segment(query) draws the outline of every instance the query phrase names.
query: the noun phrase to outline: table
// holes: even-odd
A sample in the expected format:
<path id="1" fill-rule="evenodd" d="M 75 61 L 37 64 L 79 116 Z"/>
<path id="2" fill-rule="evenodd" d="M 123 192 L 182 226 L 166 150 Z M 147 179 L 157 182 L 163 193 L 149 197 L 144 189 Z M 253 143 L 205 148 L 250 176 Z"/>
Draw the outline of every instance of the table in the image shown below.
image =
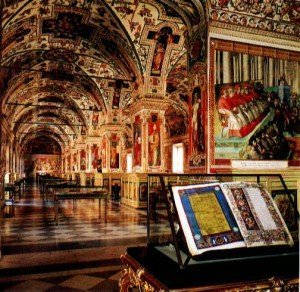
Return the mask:
<path id="1" fill-rule="evenodd" d="M 99 218 L 101 218 L 101 200 L 105 200 L 105 215 L 104 213 L 105 221 L 106 224 L 107 220 L 107 200 L 109 196 L 109 192 L 104 190 L 93 191 L 89 191 L 77 189 L 76 191 L 62 192 L 54 193 L 54 208 L 56 224 L 58 225 L 58 213 L 59 201 L 64 200 L 74 200 L 72 201 L 79 199 L 99 199 Z"/>
<path id="2" fill-rule="evenodd" d="M 46 177 L 48 178 L 43 178 L 41 179 L 42 189 L 42 193 L 43 199 L 44 199 L 46 187 L 46 184 L 54 184 L 54 183 L 63 181 L 63 179 L 61 178 L 56 178 Z"/>
<path id="3" fill-rule="evenodd" d="M 60 180 L 58 181 L 51 182 L 49 183 L 45 183 L 44 187 L 44 191 L 43 198 L 44 200 L 48 201 L 48 196 L 50 191 L 53 196 L 53 192 L 58 191 L 59 188 L 61 193 L 62 192 L 64 191 L 61 189 L 69 189 L 74 187 L 77 186 L 75 181 L 64 180 Z M 78 188 L 81 188 L 79 185 Z"/>
<path id="4" fill-rule="evenodd" d="M 180 269 L 179 265 L 171 259 L 158 251 L 156 247 L 142 246 L 128 248 L 126 254 L 121 255 L 121 261 L 124 266 L 121 277 L 119 280 L 120 291 L 130 291 L 136 288 L 140 291 L 298 291 L 299 287 L 298 269 L 299 259 L 298 246 L 292 249 L 291 253 L 283 253 L 273 257 L 267 255 L 253 258 L 231 260 L 230 258 L 219 261 L 207 260 L 202 263 L 184 269 Z"/>

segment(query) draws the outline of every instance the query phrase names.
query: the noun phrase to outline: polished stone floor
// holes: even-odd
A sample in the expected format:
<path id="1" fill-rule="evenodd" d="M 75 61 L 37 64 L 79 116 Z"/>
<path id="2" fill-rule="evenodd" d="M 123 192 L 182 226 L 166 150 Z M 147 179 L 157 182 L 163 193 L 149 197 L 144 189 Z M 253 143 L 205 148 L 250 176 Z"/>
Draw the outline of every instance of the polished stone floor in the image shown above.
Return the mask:
<path id="1" fill-rule="evenodd" d="M 99 220 L 98 215 L 98 200 L 90 200 L 64 201 L 60 202 L 59 217 L 59 225 L 54 220 L 54 213 L 53 202 L 43 200 L 39 188 L 34 185 L 26 188 L 21 197 L 13 206 L 6 206 L 2 225 L 2 258 L 0 262 L 0 291 L 119 291 L 118 284 L 121 269 L 120 254 L 125 253 L 128 246 L 146 245 L 147 238 L 147 218 L 146 211 L 135 209 L 109 200 L 107 214 L 107 223 L 104 222 L 104 215 Z M 157 224 L 160 233 L 167 226 L 166 221 L 161 218 Z M 101 214 L 104 214 L 104 204 L 102 204 Z"/>

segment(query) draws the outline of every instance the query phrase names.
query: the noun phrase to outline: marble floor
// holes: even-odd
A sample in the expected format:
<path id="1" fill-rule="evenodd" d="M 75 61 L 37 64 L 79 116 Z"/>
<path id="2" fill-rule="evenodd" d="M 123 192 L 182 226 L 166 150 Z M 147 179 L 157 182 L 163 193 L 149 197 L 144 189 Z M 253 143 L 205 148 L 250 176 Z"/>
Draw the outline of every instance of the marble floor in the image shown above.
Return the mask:
<path id="1" fill-rule="evenodd" d="M 135 209 L 109 200 L 107 214 L 107 223 L 104 222 L 104 216 L 98 219 L 98 200 L 77 200 L 74 205 L 72 201 L 60 201 L 59 218 L 59 225 L 54 220 L 54 213 L 53 202 L 43 200 L 39 188 L 34 185 L 26 188 L 21 197 L 13 206 L 6 206 L 2 225 L 2 258 L 0 262 L 0 291 L 119 291 L 118 284 L 121 268 L 120 256 L 130 246 L 145 245 L 147 240 L 147 218 L 146 211 Z M 165 219 L 160 219 L 157 223 L 160 232 L 167 227 Z M 104 215 L 104 203 L 100 212 Z"/>

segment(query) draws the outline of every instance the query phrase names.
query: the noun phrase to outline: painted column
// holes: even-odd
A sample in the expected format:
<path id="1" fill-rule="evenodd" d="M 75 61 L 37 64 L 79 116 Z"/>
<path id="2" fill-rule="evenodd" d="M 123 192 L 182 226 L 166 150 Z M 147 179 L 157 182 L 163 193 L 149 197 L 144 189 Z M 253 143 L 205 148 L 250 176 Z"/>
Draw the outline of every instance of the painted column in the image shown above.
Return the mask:
<path id="1" fill-rule="evenodd" d="M 269 58 L 269 69 L 268 82 L 268 86 L 274 86 L 274 60 L 273 58 Z"/>
<path id="2" fill-rule="evenodd" d="M 299 62 L 295 62 L 295 71 L 294 69 L 295 74 L 293 86 L 292 91 L 296 93 L 299 93 L 300 91 L 300 75 L 299 77 L 300 73 L 299 71 L 300 69 L 300 64 Z"/>
<path id="3" fill-rule="evenodd" d="M 260 82 L 263 83 L 263 58 L 262 56 L 258 56 L 258 68 L 257 77 Z"/>
<path id="4" fill-rule="evenodd" d="M 238 67 L 237 58 L 235 54 L 233 56 L 233 82 L 237 82 L 238 78 Z"/>
<path id="5" fill-rule="evenodd" d="M 242 70 L 243 81 L 249 81 L 250 77 L 249 79 L 249 56 L 248 54 L 244 54 L 242 55 L 243 65 L 243 72 Z"/>
<path id="6" fill-rule="evenodd" d="M 231 63 L 230 61 L 231 53 L 227 51 L 223 51 L 223 83 L 230 83 L 232 82 L 231 75 Z"/>
<path id="7" fill-rule="evenodd" d="M 281 77 L 284 73 L 284 60 L 280 59 L 279 62 L 279 76 Z"/>
<path id="8" fill-rule="evenodd" d="M 220 74 L 221 72 L 221 67 L 220 56 L 221 52 L 219 50 L 215 50 L 216 65 L 216 69 L 214 73 L 215 73 L 215 76 L 216 84 L 220 84 L 221 82 Z"/>

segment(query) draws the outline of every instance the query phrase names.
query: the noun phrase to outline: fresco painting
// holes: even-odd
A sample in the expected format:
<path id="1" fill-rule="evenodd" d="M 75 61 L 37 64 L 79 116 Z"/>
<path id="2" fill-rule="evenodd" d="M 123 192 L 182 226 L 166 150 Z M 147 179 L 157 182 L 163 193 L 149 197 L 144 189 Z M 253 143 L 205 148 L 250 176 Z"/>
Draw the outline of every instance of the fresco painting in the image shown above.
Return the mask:
<path id="1" fill-rule="evenodd" d="M 119 139 L 116 137 L 118 136 L 113 135 L 111 140 L 110 149 L 110 168 L 114 169 L 118 169 L 120 166 L 120 146 Z"/>
<path id="2" fill-rule="evenodd" d="M 56 172 L 60 172 L 61 170 L 61 157 L 58 155 L 41 155 L 38 154 L 34 155 L 27 155 L 27 156 L 24 162 L 25 172 L 27 173 L 40 172 L 47 173 Z"/>
<path id="3" fill-rule="evenodd" d="M 75 39 L 77 37 L 81 37 L 85 39 L 89 39 L 93 32 L 93 28 L 89 25 L 82 23 L 83 16 L 78 14 L 72 13 L 58 13 L 57 19 L 49 19 L 43 20 L 42 27 L 42 34 L 53 34 L 55 38 Z"/>
<path id="4" fill-rule="evenodd" d="M 97 144 L 93 144 L 91 150 L 91 161 L 92 167 L 93 169 L 97 169 L 99 158 L 99 148 Z"/>
<path id="5" fill-rule="evenodd" d="M 82 149 L 81 151 L 80 149 L 80 170 L 82 171 L 86 170 L 87 166 L 86 154 L 86 150 Z"/>
<path id="6" fill-rule="evenodd" d="M 153 59 L 152 62 L 151 71 L 151 75 L 156 76 L 160 76 L 163 63 L 168 45 L 174 43 L 178 43 L 179 41 L 179 36 L 177 35 L 173 35 L 172 28 L 171 28 L 167 26 L 162 28 L 157 32 L 150 31 L 148 35 L 148 39 L 152 39 L 156 42 Z"/>
<path id="7" fill-rule="evenodd" d="M 282 96 L 278 95 L 279 86 L 268 88 L 264 88 L 262 84 L 258 82 L 241 82 L 243 83 L 223 84 L 216 87 L 215 137 L 216 158 L 233 159 L 270 160 L 292 159 L 295 148 L 294 139 L 300 137 L 299 116 L 299 102 L 296 98 L 288 94 Z"/>
<path id="8" fill-rule="evenodd" d="M 106 168 L 107 163 L 105 162 L 107 161 L 106 156 L 107 151 L 106 149 L 107 141 L 106 137 L 104 137 L 101 144 L 100 145 L 100 158 L 102 161 L 102 167 L 105 168 Z"/>
<path id="9" fill-rule="evenodd" d="M 160 166 L 161 164 L 161 131 L 160 129 L 161 121 L 158 120 L 158 118 L 157 114 L 152 114 L 148 126 L 148 154 L 149 152 L 148 160 L 149 166 Z"/>
<path id="10" fill-rule="evenodd" d="M 142 121 L 139 116 L 136 116 L 135 121 L 133 125 L 133 143 L 134 149 L 133 162 L 133 166 L 141 166 L 142 164 Z"/>

